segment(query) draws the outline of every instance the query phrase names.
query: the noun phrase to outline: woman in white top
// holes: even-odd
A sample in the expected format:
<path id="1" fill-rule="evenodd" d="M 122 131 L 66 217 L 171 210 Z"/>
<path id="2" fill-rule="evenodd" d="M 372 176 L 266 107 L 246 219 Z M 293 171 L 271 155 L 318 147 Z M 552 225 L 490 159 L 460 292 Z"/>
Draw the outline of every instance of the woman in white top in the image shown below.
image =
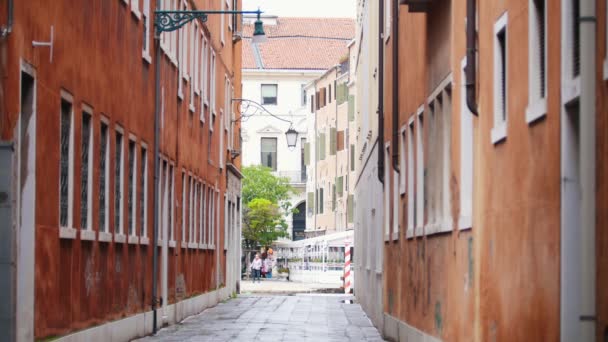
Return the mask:
<path id="1" fill-rule="evenodd" d="M 252 270 L 253 280 L 254 284 L 256 279 L 260 282 L 260 274 L 262 266 L 262 260 L 260 257 L 259 253 L 256 253 L 255 258 L 252 262 L 250 266 L 251 270 Z"/>

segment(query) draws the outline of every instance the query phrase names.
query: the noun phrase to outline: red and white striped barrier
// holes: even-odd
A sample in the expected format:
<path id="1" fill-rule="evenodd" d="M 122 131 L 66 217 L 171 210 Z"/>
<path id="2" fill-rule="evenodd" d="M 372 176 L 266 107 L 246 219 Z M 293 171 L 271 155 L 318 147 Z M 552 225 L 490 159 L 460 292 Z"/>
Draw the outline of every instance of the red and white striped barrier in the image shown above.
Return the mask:
<path id="1" fill-rule="evenodd" d="M 351 264 L 351 259 L 350 244 L 347 240 L 347 242 L 345 242 L 345 253 L 344 274 L 344 289 L 346 294 L 350 294 L 351 292 L 352 283 Z"/>

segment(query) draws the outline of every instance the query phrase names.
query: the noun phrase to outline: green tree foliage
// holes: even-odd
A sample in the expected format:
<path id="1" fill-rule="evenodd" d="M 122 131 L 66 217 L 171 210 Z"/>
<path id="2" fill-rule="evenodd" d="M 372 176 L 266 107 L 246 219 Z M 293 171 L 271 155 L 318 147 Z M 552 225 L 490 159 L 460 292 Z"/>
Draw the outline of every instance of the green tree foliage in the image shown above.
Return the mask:
<path id="1" fill-rule="evenodd" d="M 269 246 L 280 237 L 288 237 L 285 215 L 295 211 L 289 201 L 291 194 L 295 194 L 295 190 L 289 183 L 288 178 L 273 175 L 270 168 L 259 166 L 253 166 L 243 167 L 242 196 L 243 204 L 243 241 L 246 248 L 255 249 L 261 246 Z"/>
<path id="2" fill-rule="evenodd" d="M 295 189 L 289 183 L 289 179 L 285 177 L 279 177 L 275 176 L 271 173 L 271 169 L 260 165 L 243 167 L 242 171 L 244 176 L 242 183 L 242 199 L 245 206 L 256 198 L 268 199 L 270 202 L 279 206 L 287 213 L 291 208 L 289 201 L 290 196 L 295 193 Z"/>
<path id="3" fill-rule="evenodd" d="M 266 199 L 256 198 L 247 203 L 246 212 L 244 218 L 243 236 L 246 247 L 254 249 L 260 246 L 269 246 L 279 238 L 288 236 L 286 222 L 279 206 Z"/>

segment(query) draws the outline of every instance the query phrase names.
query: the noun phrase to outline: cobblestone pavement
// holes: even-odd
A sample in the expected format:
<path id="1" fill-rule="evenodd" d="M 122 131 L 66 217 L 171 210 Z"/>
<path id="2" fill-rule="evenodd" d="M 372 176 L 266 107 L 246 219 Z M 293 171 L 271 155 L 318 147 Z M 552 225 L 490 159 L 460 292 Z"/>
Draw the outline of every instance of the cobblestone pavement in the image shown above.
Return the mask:
<path id="1" fill-rule="evenodd" d="M 340 302 L 345 299 L 352 299 L 353 296 L 324 295 L 263 296 L 241 296 L 206 310 L 200 314 L 189 318 L 180 323 L 161 330 L 156 335 L 139 340 L 143 342 L 154 341 L 211 341 L 215 342 L 232 341 L 244 342 L 251 341 L 262 341 L 266 342 L 279 341 L 312 341 L 316 342 L 327 341 L 384 341 L 358 304 L 347 304 Z"/>

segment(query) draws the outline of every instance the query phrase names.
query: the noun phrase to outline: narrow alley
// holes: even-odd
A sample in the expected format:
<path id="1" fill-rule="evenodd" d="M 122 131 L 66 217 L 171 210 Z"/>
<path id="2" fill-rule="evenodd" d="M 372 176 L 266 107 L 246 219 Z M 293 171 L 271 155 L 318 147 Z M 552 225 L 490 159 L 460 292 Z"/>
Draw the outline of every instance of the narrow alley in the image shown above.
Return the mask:
<path id="1" fill-rule="evenodd" d="M 348 304 L 349 300 L 354 300 L 353 296 L 329 294 L 309 294 L 275 295 L 252 294 L 239 296 L 221 303 L 179 323 L 160 330 L 156 335 L 137 341 L 212 341 L 216 342 L 229 341 L 337 341 L 384 341 L 358 303 Z"/>

